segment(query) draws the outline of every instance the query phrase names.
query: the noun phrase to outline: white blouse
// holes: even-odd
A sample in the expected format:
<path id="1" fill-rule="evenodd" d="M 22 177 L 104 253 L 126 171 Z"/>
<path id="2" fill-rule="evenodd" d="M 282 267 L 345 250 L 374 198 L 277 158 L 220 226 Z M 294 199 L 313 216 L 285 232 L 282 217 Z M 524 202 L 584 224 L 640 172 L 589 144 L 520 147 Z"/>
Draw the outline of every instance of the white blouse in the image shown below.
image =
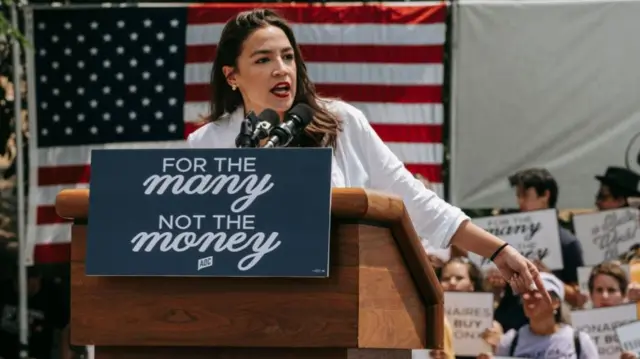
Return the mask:
<path id="1" fill-rule="evenodd" d="M 337 135 L 337 142 L 332 165 L 332 187 L 353 187 L 368 188 L 394 194 L 402 198 L 418 235 L 432 247 L 448 248 L 450 240 L 463 221 L 470 219 L 460 209 L 449 204 L 440 198 L 432 191 L 428 189 L 408 171 L 397 157 L 383 142 L 370 125 L 364 114 L 356 108 L 344 102 L 331 100 L 326 102 L 326 107 L 341 119 L 343 131 Z M 189 135 L 187 143 L 190 148 L 235 148 L 235 140 L 244 116 L 244 108 L 239 109 L 215 122 L 208 123 Z"/>

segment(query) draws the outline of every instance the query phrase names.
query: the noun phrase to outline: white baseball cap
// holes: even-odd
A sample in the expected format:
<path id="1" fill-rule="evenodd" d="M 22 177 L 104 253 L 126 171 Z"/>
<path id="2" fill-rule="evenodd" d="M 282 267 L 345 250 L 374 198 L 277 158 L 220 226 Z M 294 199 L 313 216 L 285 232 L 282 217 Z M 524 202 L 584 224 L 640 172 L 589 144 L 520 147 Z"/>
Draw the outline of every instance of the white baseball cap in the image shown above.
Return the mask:
<path id="1" fill-rule="evenodd" d="M 564 301 L 565 292 L 564 287 L 564 283 L 558 278 L 554 275 L 550 273 L 544 272 L 540 273 L 544 288 L 548 292 L 552 292 L 556 294 L 560 300 Z"/>

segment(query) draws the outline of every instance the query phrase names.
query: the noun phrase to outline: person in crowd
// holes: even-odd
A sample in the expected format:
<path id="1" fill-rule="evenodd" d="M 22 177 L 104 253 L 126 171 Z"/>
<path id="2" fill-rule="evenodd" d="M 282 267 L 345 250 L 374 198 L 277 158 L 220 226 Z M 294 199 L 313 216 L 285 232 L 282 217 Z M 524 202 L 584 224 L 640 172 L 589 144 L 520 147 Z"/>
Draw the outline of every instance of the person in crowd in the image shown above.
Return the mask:
<path id="1" fill-rule="evenodd" d="M 434 349 L 429 351 L 429 359 L 455 359 L 453 343 L 453 331 L 449 322 L 445 316 L 444 321 L 444 338 L 443 349 L 441 350 Z"/>
<path id="2" fill-rule="evenodd" d="M 618 261 L 607 261 L 593 267 L 588 280 L 588 288 L 593 308 L 599 308 L 615 306 L 630 302 L 635 302 L 640 301 L 640 289 L 636 283 L 629 283 L 627 274 Z M 622 352 L 620 359 L 633 359 L 637 357 L 633 352 Z"/>
<path id="3" fill-rule="evenodd" d="M 558 358 L 595 359 L 599 358 L 598 350 L 594 342 L 587 333 L 575 331 L 573 327 L 562 322 L 562 308 L 561 304 L 564 299 L 564 283 L 558 278 L 552 274 L 543 272 L 541 275 L 545 288 L 551 296 L 553 304 L 551 308 L 545 305 L 540 305 L 541 301 L 539 294 L 526 293 L 522 295 L 523 306 L 530 323 L 517 330 L 513 329 L 507 332 L 502 338 L 496 350 L 494 355 L 527 358 Z M 479 357 L 487 357 L 492 355 L 485 353 Z"/>
<path id="4" fill-rule="evenodd" d="M 608 307 L 620 305 L 629 302 L 635 302 L 640 301 L 640 292 L 637 285 L 630 283 L 627 274 L 618 261 L 607 261 L 593 267 L 588 280 L 588 284 L 589 294 L 594 308 Z"/>
<path id="5" fill-rule="evenodd" d="M 637 243 L 633 245 L 628 250 L 620 255 L 619 259 L 624 263 L 630 263 L 633 259 L 637 257 L 640 258 L 640 243 Z"/>
<path id="6" fill-rule="evenodd" d="M 28 350 L 29 358 L 36 359 L 69 358 L 70 354 L 68 345 L 61 345 L 61 351 L 60 356 L 53 356 L 53 350 L 54 332 L 60 329 L 63 333 L 62 343 L 68 343 L 68 331 L 67 327 L 69 319 L 68 304 L 62 302 L 63 296 L 58 292 L 53 284 L 44 280 L 41 275 L 39 267 L 33 266 L 28 268 L 28 309 L 29 325 L 28 332 L 29 338 L 28 342 L 29 346 Z M 19 341 L 19 325 L 17 275 L 12 275 L 11 278 L 0 283 L 0 359 L 18 359 L 20 350 Z"/>
<path id="7" fill-rule="evenodd" d="M 443 265 L 439 279 L 442 287 L 444 291 L 459 292 L 469 292 L 484 291 L 482 274 L 478 267 L 467 258 L 463 257 L 454 257 L 449 260 Z"/>
<path id="8" fill-rule="evenodd" d="M 443 265 L 439 279 L 442 287 L 444 291 L 457 292 L 484 292 L 484 283 L 480 269 L 466 257 L 454 257 Z M 498 340 L 502 336 L 503 332 L 502 326 L 498 322 L 494 320 L 492 328 L 486 328 L 489 334 L 485 339 L 493 348 L 498 344 Z M 466 358 L 462 356 L 456 356 L 456 358 Z"/>
<path id="9" fill-rule="evenodd" d="M 529 322 L 525 315 L 520 301 L 503 279 L 499 272 L 496 268 L 490 267 L 485 271 L 485 283 L 484 287 L 493 293 L 494 297 L 494 320 L 500 327 L 500 331 L 495 324 L 493 328 L 486 328 L 482 335 L 483 339 L 494 349 L 505 330 L 517 329 Z"/>
<path id="10" fill-rule="evenodd" d="M 607 210 L 627 207 L 629 204 L 627 200 L 628 197 L 640 197 L 640 175 L 626 168 L 620 167 L 608 167 L 603 175 L 594 176 L 600 183 L 595 202 L 596 207 L 600 210 Z"/>
<path id="11" fill-rule="evenodd" d="M 430 245 L 446 247 L 453 244 L 492 260 L 515 290 L 522 293 L 543 287 L 536 266 L 503 241 L 472 223 L 462 211 L 444 201 L 417 180 L 375 132 L 362 112 L 353 106 L 342 101 L 320 98 L 308 74 L 292 29 L 284 19 L 270 9 L 256 9 L 239 13 L 228 21 L 222 30 L 211 72 L 212 120 L 189 135 L 187 143 L 190 148 L 233 148 L 242 121 L 249 111 L 260 114 L 264 109 L 273 109 L 283 120 L 293 105 L 305 104 L 313 110 L 312 122 L 292 142 L 290 147 L 333 147 L 332 187 L 362 187 L 384 191 L 401 197 L 418 235 L 429 240 Z M 549 305 L 551 299 L 542 290 Z"/>
<path id="12" fill-rule="evenodd" d="M 559 193 L 559 189 L 556 181 L 549 171 L 543 168 L 530 168 L 518 172 L 509 177 L 510 184 L 515 190 L 519 207 L 522 212 L 548 209 L 556 207 Z M 561 226 L 559 226 L 559 234 L 563 263 L 563 269 L 552 271 L 559 278 L 568 286 L 567 291 L 567 301 L 578 308 L 584 305 L 585 298 L 579 296 L 577 272 L 578 267 L 584 266 L 583 253 L 582 246 L 576 237 L 569 231 Z"/>

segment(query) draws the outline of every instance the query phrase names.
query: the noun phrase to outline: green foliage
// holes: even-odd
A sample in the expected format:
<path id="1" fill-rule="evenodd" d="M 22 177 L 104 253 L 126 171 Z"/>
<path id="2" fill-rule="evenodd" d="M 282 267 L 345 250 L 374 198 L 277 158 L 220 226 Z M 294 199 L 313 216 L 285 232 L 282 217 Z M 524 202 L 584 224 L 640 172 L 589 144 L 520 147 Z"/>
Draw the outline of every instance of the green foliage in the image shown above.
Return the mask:
<path id="1" fill-rule="evenodd" d="M 22 46 L 28 46 L 28 42 L 25 37 L 20 31 L 19 29 L 12 26 L 10 18 L 6 18 L 3 10 L 0 14 L 0 36 L 3 35 L 7 37 L 7 39 L 13 38 L 17 39 Z M 0 4 L 3 8 L 10 9 L 13 4 L 14 4 L 14 0 L 0 0 Z"/>

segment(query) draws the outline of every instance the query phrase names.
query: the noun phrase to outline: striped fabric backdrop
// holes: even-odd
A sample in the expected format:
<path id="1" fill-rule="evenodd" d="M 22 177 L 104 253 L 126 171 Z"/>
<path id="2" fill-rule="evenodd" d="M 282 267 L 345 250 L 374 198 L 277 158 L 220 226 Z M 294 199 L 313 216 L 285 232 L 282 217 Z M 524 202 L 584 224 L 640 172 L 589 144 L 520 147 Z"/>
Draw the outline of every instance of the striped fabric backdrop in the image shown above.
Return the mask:
<path id="1" fill-rule="evenodd" d="M 97 148 L 181 147 L 184 143 L 184 137 L 194 130 L 208 113 L 208 85 L 212 61 L 224 23 L 238 12 L 250 7 L 237 4 L 208 4 L 170 9 L 149 7 L 130 9 L 58 10 L 34 10 L 32 24 L 36 45 L 37 139 L 30 143 L 31 165 L 29 240 L 35 245 L 35 262 L 64 261 L 68 256 L 69 224 L 56 216 L 53 207 L 56 195 L 62 188 L 87 187 L 89 179 L 90 150 Z M 413 173 L 420 173 L 433 183 L 437 192 L 443 196 L 441 171 L 443 159 L 442 130 L 443 116 L 442 95 L 446 8 L 444 4 L 425 3 L 419 6 L 373 5 L 312 6 L 305 4 L 274 4 L 270 6 L 290 21 L 302 50 L 310 75 L 320 94 L 342 98 L 362 110 L 380 136 Z M 147 79 L 168 73 L 170 77 L 150 88 L 145 111 L 122 112 L 121 116 L 138 121 L 144 112 L 156 117 L 134 131 L 129 131 L 130 122 L 110 121 L 119 107 L 129 110 L 127 99 L 115 99 L 99 114 L 108 124 L 80 128 L 80 113 L 67 114 L 69 118 L 41 105 L 52 89 L 42 82 L 43 77 L 56 77 L 55 69 L 41 70 L 55 60 L 55 49 L 64 49 L 65 36 L 52 40 L 48 29 L 86 28 L 88 39 L 93 30 L 100 31 L 99 41 L 107 41 L 115 46 L 111 51 L 118 54 L 136 50 L 156 54 L 155 49 L 147 51 L 141 42 L 148 31 L 153 41 L 167 41 L 178 38 L 179 44 L 169 45 L 150 67 L 158 67 L 161 61 L 163 72 L 151 71 Z M 101 80 L 102 74 L 96 70 L 96 76 L 70 80 L 76 88 L 91 88 L 97 82 L 104 87 L 97 100 L 110 96 L 105 89 L 123 79 Z M 122 75 L 125 81 L 145 68 L 130 60 L 121 64 L 121 73 L 115 56 L 99 59 L 109 63 L 109 71 Z M 101 106 L 73 94 L 74 103 L 65 110 L 84 106 L 89 111 Z M 171 72 L 169 58 L 182 55 L 182 65 Z M 144 87 L 145 71 L 139 80 L 130 80 L 129 89 Z M 105 127 L 130 137 L 97 135 L 106 131 Z M 79 44 L 79 38 L 73 41 L 79 52 L 86 47 L 88 62 L 92 48 Z M 176 91 L 169 80 L 183 80 L 184 87 Z M 155 95 L 161 95 L 170 96 L 154 108 Z M 61 68 L 66 67 L 65 53 L 59 52 Z M 158 133 L 158 122 L 168 130 L 166 135 Z M 42 55 L 45 40 L 52 50 Z M 121 38 L 114 35 L 119 29 L 128 31 Z M 61 131 L 59 141 L 50 140 L 57 131 Z M 150 31 L 165 19 L 168 25 Z M 38 36 L 39 25 L 48 37 Z M 137 22 L 140 29 L 134 31 L 131 22 Z M 65 119 L 74 123 L 64 127 Z M 85 137 L 81 135 L 82 130 L 89 131 Z M 78 136 L 71 140 L 70 131 Z M 180 113 L 172 112 L 176 106 Z M 173 88 L 173 95 L 166 95 Z"/>

